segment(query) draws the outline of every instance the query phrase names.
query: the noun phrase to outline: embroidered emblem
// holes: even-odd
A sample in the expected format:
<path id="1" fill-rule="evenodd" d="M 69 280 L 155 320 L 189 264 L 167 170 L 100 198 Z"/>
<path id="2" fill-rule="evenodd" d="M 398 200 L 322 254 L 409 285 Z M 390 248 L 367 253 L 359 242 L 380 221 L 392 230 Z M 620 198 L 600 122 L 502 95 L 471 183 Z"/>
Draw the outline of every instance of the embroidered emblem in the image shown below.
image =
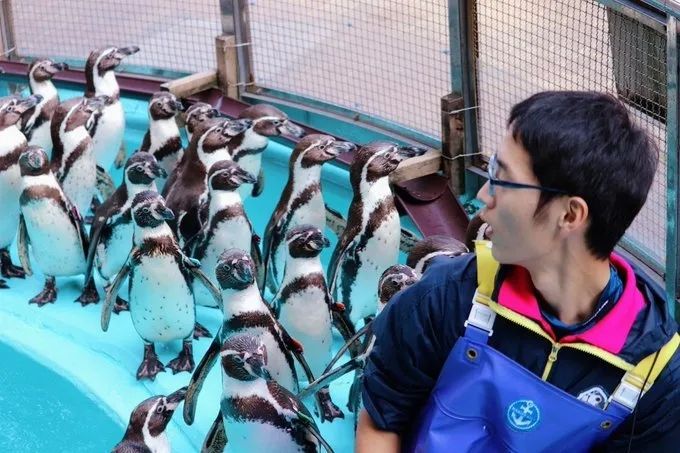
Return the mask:
<path id="1" fill-rule="evenodd" d="M 540 420 L 540 411 L 537 405 L 532 400 L 518 400 L 509 405 L 507 412 L 507 420 L 510 426 L 518 430 L 525 431 L 534 429 Z"/>
<path id="2" fill-rule="evenodd" d="M 579 400 L 603 410 L 607 407 L 608 396 L 604 389 L 600 386 L 596 386 L 580 393 L 577 398 Z"/>

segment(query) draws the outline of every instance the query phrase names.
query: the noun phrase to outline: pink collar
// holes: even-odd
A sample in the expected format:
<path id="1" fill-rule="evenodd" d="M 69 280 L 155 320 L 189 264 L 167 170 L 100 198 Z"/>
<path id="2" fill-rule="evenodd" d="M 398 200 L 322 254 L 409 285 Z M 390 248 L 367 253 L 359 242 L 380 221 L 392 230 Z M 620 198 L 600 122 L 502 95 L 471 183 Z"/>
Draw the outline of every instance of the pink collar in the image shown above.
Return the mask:
<path id="1" fill-rule="evenodd" d="M 614 354 L 618 354 L 622 349 L 639 312 L 644 308 L 646 301 L 636 285 L 636 279 L 633 269 L 624 259 L 613 252 L 610 258 L 612 263 L 619 271 L 624 282 L 624 291 L 617 303 L 607 314 L 588 330 L 578 334 L 566 336 L 561 339 L 560 343 L 571 343 L 582 342 L 595 346 Z M 498 303 L 510 309 L 515 312 L 539 323 L 545 332 L 554 339 L 556 338 L 549 324 L 541 314 L 529 273 L 526 269 L 519 266 L 510 266 L 498 292 Z"/>

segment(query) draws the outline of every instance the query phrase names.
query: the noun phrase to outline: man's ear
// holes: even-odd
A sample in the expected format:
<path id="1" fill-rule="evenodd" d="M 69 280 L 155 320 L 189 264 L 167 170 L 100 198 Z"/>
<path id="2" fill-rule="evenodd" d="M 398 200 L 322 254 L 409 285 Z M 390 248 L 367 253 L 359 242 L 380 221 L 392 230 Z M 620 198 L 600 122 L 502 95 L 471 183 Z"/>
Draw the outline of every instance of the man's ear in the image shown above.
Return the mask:
<path id="1" fill-rule="evenodd" d="M 575 196 L 570 196 L 564 202 L 564 208 L 562 216 L 559 221 L 559 227 L 568 233 L 584 228 L 587 225 L 589 213 L 589 209 L 587 203 L 583 198 Z"/>

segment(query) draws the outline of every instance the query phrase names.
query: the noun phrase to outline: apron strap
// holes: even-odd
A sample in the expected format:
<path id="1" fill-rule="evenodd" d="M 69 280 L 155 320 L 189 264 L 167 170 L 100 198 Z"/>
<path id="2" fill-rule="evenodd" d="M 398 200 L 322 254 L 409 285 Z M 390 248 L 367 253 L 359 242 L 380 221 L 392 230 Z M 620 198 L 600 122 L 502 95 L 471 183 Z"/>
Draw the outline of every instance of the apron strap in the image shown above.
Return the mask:
<path id="1" fill-rule="evenodd" d="M 477 291 L 481 294 L 489 298 L 491 298 L 494 288 L 496 275 L 500 266 L 498 262 L 494 259 L 491 251 L 492 245 L 491 241 L 485 240 L 475 240 L 475 251 L 477 263 L 477 276 L 478 286 Z"/>
<path id="2" fill-rule="evenodd" d="M 610 398 L 610 402 L 615 402 L 626 408 L 632 412 L 635 408 L 640 398 L 649 390 L 672 357 L 680 345 L 680 337 L 677 332 L 659 351 L 651 354 L 642 360 L 632 369 L 626 372 L 616 389 Z"/>
<path id="3" fill-rule="evenodd" d="M 494 287 L 496 274 L 500 265 L 493 257 L 491 253 L 491 242 L 484 240 L 475 240 L 475 250 L 477 258 L 477 279 L 478 285 L 470 313 L 464 324 L 466 328 L 465 332 L 465 336 L 470 337 L 476 341 L 486 342 L 493 333 L 493 327 L 496 317 L 496 313 L 485 304 L 478 301 L 486 299 L 480 295 L 490 299 Z"/>

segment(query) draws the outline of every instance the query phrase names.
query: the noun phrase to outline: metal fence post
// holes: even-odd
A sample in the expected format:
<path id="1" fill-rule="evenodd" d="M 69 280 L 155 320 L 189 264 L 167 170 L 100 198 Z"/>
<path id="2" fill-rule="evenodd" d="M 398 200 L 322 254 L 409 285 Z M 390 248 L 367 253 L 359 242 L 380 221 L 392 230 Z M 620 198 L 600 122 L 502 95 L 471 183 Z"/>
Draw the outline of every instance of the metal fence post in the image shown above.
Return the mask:
<path id="1" fill-rule="evenodd" d="M 680 254 L 678 248 L 680 244 L 678 227 L 680 223 L 679 200 L 680 194 L 677 187 L 680 182 L 680 150 L 678 149 L 679 117 L 678 81 L 680 68 L 678 64 L 678 28 L 677 19 L 669 14 L 667 21 L 667 119 L 666 127 L 667 163 L 667 218 L 668 222 L 666 246 L 666 273 L 665 280 L 670 312 L 676 314 L 677 319 L 680 312 L 675 310 L 680 287 Z"/>
<path id="2" fill-rule="evenodd" d="M 0 0 L 0 36 L 2 48 L 2 54 L 0 55 L 0 59 L 9 59 L 16 55 L 16 45 L 12 21 L 12 7 L 11 0 Z"/>

